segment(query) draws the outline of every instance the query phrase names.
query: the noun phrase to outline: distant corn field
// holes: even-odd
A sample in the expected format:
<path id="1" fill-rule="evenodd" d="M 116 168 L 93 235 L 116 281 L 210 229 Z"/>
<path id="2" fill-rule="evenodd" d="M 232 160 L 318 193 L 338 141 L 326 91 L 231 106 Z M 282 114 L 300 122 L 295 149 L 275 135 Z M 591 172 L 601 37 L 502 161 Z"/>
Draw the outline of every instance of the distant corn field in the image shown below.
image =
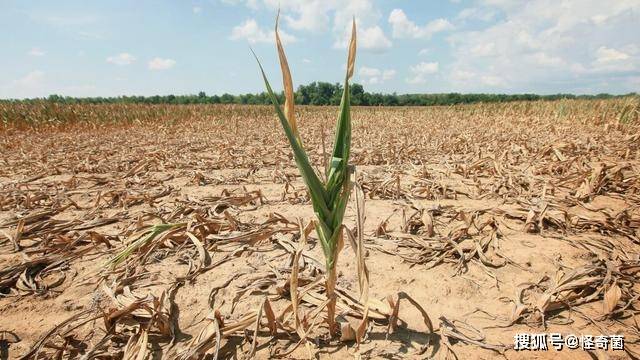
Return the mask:
<path id="1" fill-rule="evenodd" d="M 225 105 L 161 105 L 139 104 L 61 104 L 45 101 L 33 103 L 20 103 L 0 102 L 0 122 L 3 128 L 38 126 L 53 126 L 67 124 L 107 125 L 175 122 L 193 119 L 213 119 L 220 120 L 244 115 L 249 116 L 272 116 L 268 113 L 271 106 L 254 105 L 246 106 L 233 104 Z M 461 116 L 470 116 L 476 114 L 516 114 L 549 117 L 576 118 L 583 119 L 587 116 L 599 117 L 602 121 L 611 120 L 618 120 L 622 122 L 637 122 L 640 117 L 640 97 L 628 97 L 624 98 L 601 100 L 573 100 L 539 101 L 420 107 L 393 107 L 384 109 L 393 113 L 443 114 L 442 108 Z M 382 107 L 354 107 L 358 113 L 366 114 L 379 112 Z M 300 111 L 305 113 L 314 109 L 327 109 L 331 107 L 317 106 L 303 106 Z"/>

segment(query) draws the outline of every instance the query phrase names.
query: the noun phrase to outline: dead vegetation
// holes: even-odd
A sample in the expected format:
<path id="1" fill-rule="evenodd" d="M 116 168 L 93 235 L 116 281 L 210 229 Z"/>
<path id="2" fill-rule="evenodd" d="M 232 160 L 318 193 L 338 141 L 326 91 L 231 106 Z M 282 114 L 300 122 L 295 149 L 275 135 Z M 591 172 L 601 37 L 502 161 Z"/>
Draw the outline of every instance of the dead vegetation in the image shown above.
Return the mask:
<path id="1" fill-rule="evenodd" d="M 138 359 L 147 358 L 261 358 L 358 357 L 525 358 L 512 349 L 514 333 L 554 331 L 566 333 L 625 336 L 626 354 L 610 352 L 593 356 L 638 357 L 640 329 L 638 325 L 640 252 L 640 124 L 627 116 L 628 100 L 493 104 L 436 108 L 353 108 L 352 162 L 359 166 L 355 179 L 363 191 L 352 197 L 345 216 L 345 248 L 338 262 L 341 273 L 335 286 L 338 338 L 328 336 L 323 253 L 311 226 L 310 199 L 270 108 L 234 106 L 100 106 L 4 105 L 3 114 L 23 114 L 6 122 L 0 136 L 0 354 L 9 358 L 37 359 L 64 358 Z M 297 109 L 298 125 L 313 167 L 321 169 L 335 109 L 304 107 Z"/>

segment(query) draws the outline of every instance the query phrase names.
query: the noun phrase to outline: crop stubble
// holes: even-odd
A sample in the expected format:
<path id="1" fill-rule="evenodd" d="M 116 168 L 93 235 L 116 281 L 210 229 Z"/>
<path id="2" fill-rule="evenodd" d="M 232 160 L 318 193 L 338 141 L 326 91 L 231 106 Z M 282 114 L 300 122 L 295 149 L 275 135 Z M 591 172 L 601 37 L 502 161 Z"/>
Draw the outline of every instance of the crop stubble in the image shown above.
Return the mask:
<path id="1" fill-rule="evenodd" d="M 551 332 L 625 335 L 627 353 L 592 354 L 616 357 L 638 356 L 638 327 L 640 212 L 640 126 L 635 103 L 623 99 L 602 101 L 563 101 L 420 108 L 353 108 L 352 158 L 366 206 L 363 234 L 356 232 L 356 196 L 348 206 L 345 222 L 353 234 L 339 261 L 338 302 L 343 341 L 329 340 L 323 320 L 322 252 L 313 233 L 299 231 L 313 218 L 307 194 L 270 106 L 32 105 L 0 104 L 5 122 L 1 135 L 0 200 L 0 309 L 0 343 L 10 358 L 135 358 L 152 354 L 178 358 L 200 357 L 204 354 L 272 356 L 405 357 L 434 355 L 443 358 L 498 357 L 525 358 L 511 349 L 516 332 Z M 298 125 L 314 167 L 322 170 L 335 112 L 334 108 L 298 107 Z M 363 302 L 355 253 L 358 241 L 363 241 L 369 275 L 369 291 Z M 129 258 L 119 264 L 109 261 L 133 242 L 142 239 Z M 586 353 L 550 352 L 539 356 L 589 357 Z M 365 311 L 371 323 L 360 322 Z"/>

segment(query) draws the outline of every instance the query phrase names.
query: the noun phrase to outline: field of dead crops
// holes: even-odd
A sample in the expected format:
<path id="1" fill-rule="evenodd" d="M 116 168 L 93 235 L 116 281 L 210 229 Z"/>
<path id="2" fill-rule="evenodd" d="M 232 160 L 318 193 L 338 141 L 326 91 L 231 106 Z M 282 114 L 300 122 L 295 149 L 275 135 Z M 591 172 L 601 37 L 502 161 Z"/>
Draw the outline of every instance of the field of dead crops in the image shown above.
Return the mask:
<path id="1" fill-rule="evenodd" d="M 323 253 L 314 232 L 304 231 L 314 218 L 308 195 L 272 107 L 230 105 L 226 106 L 0 104 L 0 359 L 304 358 L 579 359 L 626 359 L 640 356 L 640 120 L 638 99 L 509 103 L 419 108 L 353 108 L 352 163 L 356 165 L 355 188 L 345 214 L 346 234 L 344 248 L 338 259 L 337 302 L 339 337 L 327 336 Z M 625 350 L 515 351 L 514 336 L 518 333 L 624 335 Z M 297 107 L 298 127 L 317 172 L 322 175 L 332 144 L 336 108 Z"/>

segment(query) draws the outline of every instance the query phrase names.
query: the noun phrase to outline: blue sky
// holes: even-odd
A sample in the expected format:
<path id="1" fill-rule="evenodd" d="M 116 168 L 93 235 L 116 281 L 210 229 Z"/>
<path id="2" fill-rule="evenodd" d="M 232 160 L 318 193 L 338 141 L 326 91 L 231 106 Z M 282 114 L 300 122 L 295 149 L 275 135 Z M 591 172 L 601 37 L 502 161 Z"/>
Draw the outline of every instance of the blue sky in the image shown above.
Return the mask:
<path id="1" fill-rule="evenodd" d="M 180 1 L 145 0 L 129 1 L 0 1 L 0 98 L 42 97 L 53 93 L 74 96 L 99 96 L 197 93 L 202 90 L 210 94 L 258 92 L 264 90 L 248 46 L 253 47 L 262 60 L 274 85 L 280 83 L 273 37 L 273 26 L 278 5 L 282 12 L 281 28 L 295 85 L 317 81 L 339 82 L 343 76 L 349 25 L 353 15 L 357 18 L 359 47 L 355 78 L 369 91 L 408 93 L 451 92 L 532 93 L 626 93 L 640 89 L 640 0 L 543 0 L 529 1 L 507 0 L 447 0 L 435 1 L 369 0 L 214 0 Z"/>

